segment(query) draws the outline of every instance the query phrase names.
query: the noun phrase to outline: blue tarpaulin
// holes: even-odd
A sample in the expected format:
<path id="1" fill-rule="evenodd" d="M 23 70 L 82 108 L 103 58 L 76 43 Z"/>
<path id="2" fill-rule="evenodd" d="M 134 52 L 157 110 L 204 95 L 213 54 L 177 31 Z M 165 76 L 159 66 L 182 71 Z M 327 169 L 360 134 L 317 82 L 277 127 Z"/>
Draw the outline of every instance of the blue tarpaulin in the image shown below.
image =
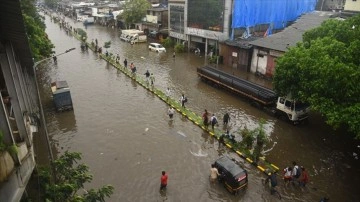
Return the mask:
<path id="1" fill-rule="evenodd" d="M 299 16 L 310 11 L 314 11 L 316 6 L 317 0 L 234 0 L 234 4 L 232 24 L 232 29 L 239 28 L 246 28 L 254 26 L 260 24 L 270 24 L 272 29 L 281 29 L 286 26 L 287 22 L 296 20 Z"/>

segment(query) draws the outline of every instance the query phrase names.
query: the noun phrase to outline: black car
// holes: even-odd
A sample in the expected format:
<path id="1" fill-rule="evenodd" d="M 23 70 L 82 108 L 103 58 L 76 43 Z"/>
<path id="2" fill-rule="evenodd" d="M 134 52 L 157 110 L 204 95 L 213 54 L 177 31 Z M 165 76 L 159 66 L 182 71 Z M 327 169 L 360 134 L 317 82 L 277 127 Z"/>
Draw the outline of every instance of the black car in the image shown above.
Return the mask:
<path id="1" fill-rule="evenodd" d="M 240 166 L 227 156 L 222 156 L 224 157 L 221 157 L 215 161 L 215 166 L 218 170 L 220 175 L 218 179 L 222 183 L 224 183 L 224 185 L 229 192 L 235 194 L 242 189 L 243 189 L 247 186 L 248 182 L 248 176 L 247 171 Z"/>

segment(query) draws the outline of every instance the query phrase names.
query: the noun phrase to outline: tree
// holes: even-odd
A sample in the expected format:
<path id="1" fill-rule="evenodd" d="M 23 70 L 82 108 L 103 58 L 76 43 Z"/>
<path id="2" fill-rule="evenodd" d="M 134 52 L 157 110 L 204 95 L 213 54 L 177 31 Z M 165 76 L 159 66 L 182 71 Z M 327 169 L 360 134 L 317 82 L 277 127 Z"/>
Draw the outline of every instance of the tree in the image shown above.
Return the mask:
<path id="1" fill-rule="evenodd" d="M 151 7 L 150 3 L 146 0 L 126 0 L 125 4 L 123 6 L 123 13 L 122 13 L 116 17 L 119 19 L 123 19 L 128 27 L 137 22 L 140 22 L 142 18 L 146 16 L 146 13 L 147 9 L 151 8 Z"/>
<path id="2" fill-rule="evenodd" d="M 303 42 L 297 44 L 297 46 L 289 49 L 283 56 L 278 59 L 273 82 L 275 90 L 279 95 L 290 95 L 295 99 L 307 102 L 311 105 L 312 109 L 320 113 L 326 118 L 326 122 L 335 129 L 345 126 L 352 133 L 356 135 L 356 138 L 360 138 L 360 86 L 358 83 L 360 79 L 360 58 L 358 54 L 360 51 L 360 15 L 343 21 L 332 19 L 325 22 L 319 27 L 309 31 L 303 35 Z"/>
<path id="3" fill-rule="evenodd" d="M 54 173 L 48 169 L 40 169 L 39 176 L 41 186 L 42 185 L 40 193 L 44 193 L 45 201 L 76 201 L 81 202 L 85 201 L 90 202 L 101 201 L 101 202 L 105 201 L 105 197 L 109 197 L 113 192 L 114 188 L 110 185 L 106 185 L 97 190 L 95 189 L 86 190 L 83 184 L 91 182 L 92 176 L 89 172 L 89 168 L 84 164 L 80 164 L 77 162 L 81 160 L 81 154 L 76 152 L 66 152 L 53 162 L 53 167 Z"/>
<path id="4" fill-rule="evenodd" d="M 45 31 L 46 27 L 41 16 L 37 12 L 35 6 L 35 0 L 20 0 L 25 27 L 26 32 L 28 37 L 29 45 L 33 55 L 35 61 L 39 60 L 43 58 L 50 57 L 53 52 L 54 45 L 52 44 Z"/>

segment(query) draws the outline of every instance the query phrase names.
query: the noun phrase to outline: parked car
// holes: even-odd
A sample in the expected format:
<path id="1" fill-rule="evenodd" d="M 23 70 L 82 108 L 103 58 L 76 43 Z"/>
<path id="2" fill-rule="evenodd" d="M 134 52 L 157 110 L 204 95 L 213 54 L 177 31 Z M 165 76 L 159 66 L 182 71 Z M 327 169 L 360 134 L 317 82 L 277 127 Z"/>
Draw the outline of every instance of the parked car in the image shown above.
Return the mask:
<path id="1" fill-rule="evenodd" d="M 157 43 L 150 43 L 149 45 L 149 49 L 150 51 L 154 51 L 158 53 L 161 52 L 166 52 L 166 50 L 161 44 Z"/>
<path id="2" fill-rule="evenodd" d="M 220 174 L 219 178 L 218 178 L 221 183 L 224 183 L 225 188 L 231 193 L 236 194 L 242 189 L 243 189 L 247 186 L 248 182 L 248 176 L 247 171 L 238 164 L 233 161 L 233 160 L 226 156 L 221 157 L 215 161 L 215 166 L 218 170 Z"/>

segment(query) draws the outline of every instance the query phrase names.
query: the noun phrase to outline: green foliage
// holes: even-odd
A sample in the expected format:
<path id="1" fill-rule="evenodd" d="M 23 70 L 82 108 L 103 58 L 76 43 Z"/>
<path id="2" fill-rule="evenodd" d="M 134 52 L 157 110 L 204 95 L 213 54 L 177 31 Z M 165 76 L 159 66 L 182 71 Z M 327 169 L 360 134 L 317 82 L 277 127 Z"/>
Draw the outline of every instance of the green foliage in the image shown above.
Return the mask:
<path id="1" fill-rule="evenodd" d="M 183 44 L 179 43 L 177 43 L 174 48 L 175 52 L 180 53 L 181 53 L 185 52 L 185 46 Z"/>
<path id="2" fill-rule="evenodd" d="M 218 59 L 219 56 L 213 55 L 215 56 L 212 56 L 208 58 L 209 62 L 209 63 L 213 63 L 213 64 L 217 63 Z"/>
<path id="3" fill-rule="evenodd" d="M 240 133 L 242 135 L 242 139 L 241 143 L 243 147 L 244 146 L 247 149 L 251 149 L 254 141 L 255 139 L 253 132 L 254 131 L 250 131 L 246 126 Z"/>
<path id="4" fill-rule="evenodd" d="M 41 168 L 39 172 L 39 179 L 42 185 L 43 192 L 45 193 L 45 197 L 47 201 L 105 201 L 105 198 L 110 196 L 113 192 L 114 188 L 110 185 L 106 185 L 102 187 L 97 190 L 93 189 L 87 190 L 84 189 L 84 184 L 92 181 L 92 176 L 89 172 L 88 166 L 77 162 L 81 160 L 81 154 L 76 152 L 65 152 L 65 154 L 61 156 L 56 160 L 52 163 L 54 173 L 48 168 Z M 81 195 L 82 192 L 86 192 Z"/>
<path id="5" fill-rule="evenodd" d="M 131 26 L 133 24 L 141 21 L 144 16 L 145 18 L 147 9 L 151 8 L 151 4 L 146 0 L 127 0 L 123 6 L 123 13 L 121 13 L 121 15 L 116 16 L 120 19 L 123 19 L 127 25 L 127 27 Z"/>
<path id="6" fill-rule="evenodd" d="M 268 143 L 268 137 L 266 135 L 264 128 L 265 121 L 264 119 L 260 119 L 259 123 L 259 127 L 255 129 L 255 133 L 258 147 L 259 146 L 262 147 L 263 145 Z"/>
<path id="7" fill-rule="evenodd" d="M 105 42 L 104 45 L 105 48 L 109 48 L 111 45 L 111 41 L 107 41 L 109 42 Z"/>
<path id="8" fill-rule="evenodd" d="M 77 30 L 77 34 L 79 35 L 81 40 L 84 42 L 86 42 L 87 36 L 86 30 L 85 32 L 83 29 L 79 28 L 75 29 Z"/>
<path id="9" fill-rule="evenodd" d="M 273 82 L 277 93 L 281 95 L 286 95 L 290 94 L 296 99 L 307 102 L 311 105 L 312 109 L 321 113 L 327 118 L 327 123 L 336 129 L 342 126 L 345 126 L 360 139 L 360 85 L 357 84 L 360 79 L 360 58 L 358 54 L 360 50 L 360 14 L 355 17 L 342 21 L 332 19 L 325 22 L 319 27 L 305 33 L 303 43 L 299 43 L 296 47 L 292 48 L 280 58 L 278 59 Z"/>
<path id="10" fill-rule="evenodd" d="M 162 40 L 162 45 L 166 48 L 174 47 L 175 43 L 172 39 L 171 40 L 169 36 L 168 38 Z"/>
<path id="11" fill-rule="evenodd" d="M 2 131 L 0 129 L 0 152 L 8 151 L 11 155 L 16 155 L 18 152 L 17 146 L 14 144 L 13 144 L 9 146 L 5 144 L 3 139 L 4 137 L 4 135 Z"/>
<path id="12" fill-rule="evenodd" d="M 35 62 L 43 58 L 50 57 L 53 52 L 52 50 L 54 46 L 49 39 L 45 31 L 45 25 L 42 18 L 37 12 L 35 6 L 35 0 L 24 0 L 20 1 L 26 32 L 28 37 L 29 45 L 33 55 Z"/>

